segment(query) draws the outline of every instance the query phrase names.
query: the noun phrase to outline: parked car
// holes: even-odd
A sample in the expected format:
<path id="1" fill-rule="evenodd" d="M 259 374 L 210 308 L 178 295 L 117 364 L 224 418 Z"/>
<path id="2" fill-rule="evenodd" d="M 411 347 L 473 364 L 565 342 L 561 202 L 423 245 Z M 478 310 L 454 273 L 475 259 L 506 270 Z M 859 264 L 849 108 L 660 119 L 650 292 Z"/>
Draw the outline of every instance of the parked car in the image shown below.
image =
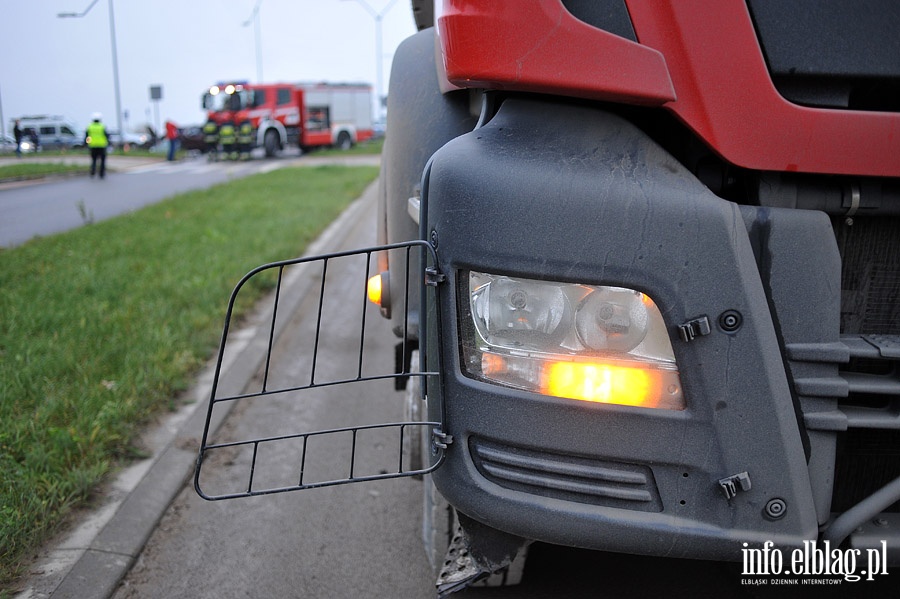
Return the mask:
<path id="1" fill-rule="evenodd" d="M 107 131 L 110 145 L 116 148 L 122 148 L 127 145 L 132 148 L 139 148 L 148 149 L 152 144 L 151 136 L 147 133 L 138 133 L 126 132 L 122 134 L 115 130 Z"/>
<path id="2" fill-rule="evenodd" d="M 3 135 L 0 139 L 0 154 L 7 154 L 14 153 L 16 148 L 16 144 L 13 136 L 9 135 Z M 27 139 L 27 136 L 23 136 L 21 147 L 21 152 L 26 153 L 33 152 L 35 149 L 33 143 Z"/>
<path id="3" fill-rule="evenodd" d="M 179 134 L 180 148 L 189 152 L 195 152 L 206 153 L 206 148 L 203 132 L 201 126 L 187 126 L 179 129 Z"/>
<path id="4" fill-rule="evenodd" d="M 12 153 L 15 151 L 16 147 L 15 141 L 13 137 L 8 135 L 3 135 L 0 139 L 0 153 L 5 154 Z"/>
<path id="5" fill-rule="evenodd" d="M 373 139 L 378 139 L 384 137 L 386 132 L 386 120 L 377 120 L 373 122 Z"/>

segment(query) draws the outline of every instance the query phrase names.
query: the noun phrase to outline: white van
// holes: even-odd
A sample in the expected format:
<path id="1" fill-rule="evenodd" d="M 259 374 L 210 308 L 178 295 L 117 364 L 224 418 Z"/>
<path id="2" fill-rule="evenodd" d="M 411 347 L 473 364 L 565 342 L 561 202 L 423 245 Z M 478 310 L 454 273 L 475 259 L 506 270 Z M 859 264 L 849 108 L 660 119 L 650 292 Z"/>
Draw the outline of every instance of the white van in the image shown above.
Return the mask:
<path id="1" fill-rule="evenodd" d="M 36 132 L 40 149 L 65 149 L 83 146 L 84 140 L 84 135 L 79 133 L 75 124 L 61 116 L 54 116 L 38 115 L 36 116 L 25 116 L 18 119 L 20 128 L 23 132 L 23 141 L 29 141 L 31 132 Z"/>

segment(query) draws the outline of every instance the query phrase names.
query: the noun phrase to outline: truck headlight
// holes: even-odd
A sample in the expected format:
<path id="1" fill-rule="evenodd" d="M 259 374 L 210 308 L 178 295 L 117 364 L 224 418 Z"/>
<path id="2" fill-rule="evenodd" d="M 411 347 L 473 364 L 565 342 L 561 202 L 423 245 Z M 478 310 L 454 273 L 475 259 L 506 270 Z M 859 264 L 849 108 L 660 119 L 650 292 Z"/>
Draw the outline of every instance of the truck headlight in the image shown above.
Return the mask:
<path id="1" fill-rule="evenodd" d="M 549 395 L 587 401 L 677 410 L 685 409 L 679 374 L 665 324 L 659 310 L 649 296 L 628 288 L 550 282 L 477 272 L 463 273 L 462 280 L 466 287 L 461 321 L 463 366 L 468 376 L 489 382 Z"/>

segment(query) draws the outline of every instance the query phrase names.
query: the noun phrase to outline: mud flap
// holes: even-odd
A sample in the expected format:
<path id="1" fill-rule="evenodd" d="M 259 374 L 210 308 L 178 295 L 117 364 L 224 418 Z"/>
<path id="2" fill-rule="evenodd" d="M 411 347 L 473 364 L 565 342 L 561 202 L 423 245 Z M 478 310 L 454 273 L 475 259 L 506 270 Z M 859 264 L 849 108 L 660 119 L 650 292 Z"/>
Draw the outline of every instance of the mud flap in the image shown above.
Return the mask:
<path id="1" fill-rule="evenodd" d="M 436 581 L 436 587 L 439 599 L 444 599 L 455 593 L 471 586 L 503 586 L 519 584 L 523 574 L 529 544 L 527 540 L 487 527 L 467 517 L 459 512 L 455 512 L 455 523 L 446 558 Z"/>
<path id="2" fill-rule="evenodd" d="M 388 331 L 386 322 L 378 316 L 378 308 L 367 301 L 367 282 L 372 274 L 373 254 L 384 251 L 405 254 L 404 263 L 422 264 L 420 272 L 391 273 L 391 293 L 408 296 L 416 286 L 426 298 L 440 279 L 433 247 L 422 240 L 267 264 L 251 271 L 238 283 L 229 302 L 194 479 L 195 490 L 203 499 L 214 500 L 247 497 L 365 481 L 422 475 L 440 466 L 446 441 L 441 422 L 417 420 L 373 423 L 366 413 L 366 404 L 390 395 L 397 378 L 416 378 L 424 398 L 429 384 L 436 384 L 439 368 L 423 372 L 404 367 L 395 373 L 394 361 L 376 350 L 370 340 L 380 331 Z M 267 327 L 268 341 L 255 377 L 246 389 L 228 388 L 225 375 L 230 367 L 248 367 L 234 362 L 243 343 L 241 332 L 232 330 L 236 305 L 253 302 L 254 298 L 271 288 L 272 303 L 261 326 Z M 411 463 L 408 449 L 411 439 L 423 436 L 433 439 L 436 459 Z M 244 410 L 253 417 L 241 419 L 241 424 L 217 426 L 231 410 Z M 316 406 L 331 428 L 304 430 Z M 290 337 L 301 339 L 290 346 L 279 341 L 279 332 L 286 327 L 305 326 Z M 340 455 L 341 468 L 323 467 L 324 456 Z M 294 320 L 299 313 L 316 317 Z"/>

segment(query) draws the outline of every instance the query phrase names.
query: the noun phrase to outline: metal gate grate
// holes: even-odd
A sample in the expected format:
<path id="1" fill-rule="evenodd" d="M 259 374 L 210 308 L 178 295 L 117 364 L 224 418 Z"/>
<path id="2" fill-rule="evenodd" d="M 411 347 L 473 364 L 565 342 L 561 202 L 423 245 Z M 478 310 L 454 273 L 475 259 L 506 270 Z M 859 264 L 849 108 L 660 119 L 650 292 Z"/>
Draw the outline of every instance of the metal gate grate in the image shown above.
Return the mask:
<path id="1" fill-rule="evenodd" d="M 430 421 L 402 422 L 402 400 L 395 388 L 395 378 L 418 377 L 424 398 L 429 378 L 437 375 L 437 371 L 414 371 L 401 365 L 397 373 L 393 351 L 384 351 L 385 340 L 396 341 L 389 324 L 365 298 L 375 252 L 400 253 L 390 264 L 422 264 L 420 272 L 391 273 L 391 294 L 405 293 L 407 299 L 416 285 L 433 295 L 438 276 L 434 249 L 421 240 L 267 264 L 251 271 L 238 283 L 229 302 L 194 480 L 196 491 L 205 499 L 224 499 L 276 493 L 357 482 L 410 476 L 432 471 L 442 461 L 442 424 Z M 242 331 L 233 331 L 234 307 L 271 287 L 273 300 L 263 318 L 267 340 L 256 374 L 247 388 L 229 388 L 228 370 L 246 368 L 243 349 L 255 342 Z M 410 439 L 428 439 L 436 455 L 430 467 L 412 468 Z M 410 324 L 404 316 L 401 339 L 406 342 Z M 224 416 L 233 411 L 241 412 L 241 417 L 225 421 Z M 278 335 L 290 326 L 292 335 Z M 388 421 L 365 422 L 386 416 Z M 420 342 L 426 332 L 419 328 Z M 318 429 L 296 433 L 306 427 Z"/>

